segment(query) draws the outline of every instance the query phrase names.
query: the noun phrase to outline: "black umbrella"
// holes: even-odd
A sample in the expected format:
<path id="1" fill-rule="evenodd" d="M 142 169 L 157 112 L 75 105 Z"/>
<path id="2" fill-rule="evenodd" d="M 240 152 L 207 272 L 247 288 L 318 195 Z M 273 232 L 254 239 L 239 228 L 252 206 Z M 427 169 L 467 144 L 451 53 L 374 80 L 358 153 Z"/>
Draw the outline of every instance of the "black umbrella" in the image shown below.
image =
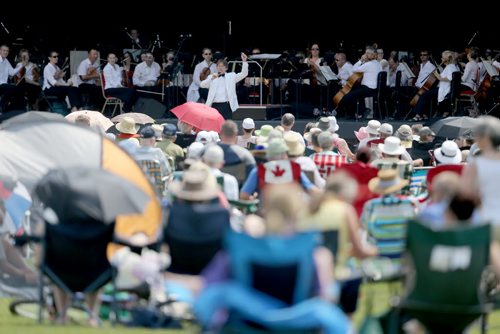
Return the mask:
<path id="1" fill-rule="evenodd" d="M 452 139 L 458 138 L 464 136 L 472 136 L 472 131 L 478 123 L 480 119 L 468 117 L 449 117 L 440 120 L 433 124 L 431 128 L 435 133 L 437 137 Z"/>
<path id="2" fill-rule="evenodd" d="M 142 190 L 123 178 L 101 169 L 82 167 L 75 167 L 71 169 L 57 169 L 49 171 L 40 181 L 35 188 L 34 192 L 42 202 L 56 213 L 60 222 L 65 222 L 90 218 L 107 223 L 113 222 L 118 215 L 143 212 L 150 199 Z"/>

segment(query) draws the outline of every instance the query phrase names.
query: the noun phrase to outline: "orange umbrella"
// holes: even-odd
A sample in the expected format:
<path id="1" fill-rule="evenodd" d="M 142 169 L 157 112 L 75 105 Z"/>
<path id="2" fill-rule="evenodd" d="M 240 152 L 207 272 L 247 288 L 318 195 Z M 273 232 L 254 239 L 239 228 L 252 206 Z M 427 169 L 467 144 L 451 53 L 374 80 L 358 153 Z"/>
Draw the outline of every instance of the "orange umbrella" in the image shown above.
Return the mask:
<path id="1" fill-rule="evenodd" d="M 225 120 L 221 114 L 215 109 L 206 105 L 201 103 L 191 102 L 187 102 L 172 109 L 171 110 L 177 117 L 179 120 L 191 125 L 198 129 L 203 130 L 220 132 L 221 127 Z"/>

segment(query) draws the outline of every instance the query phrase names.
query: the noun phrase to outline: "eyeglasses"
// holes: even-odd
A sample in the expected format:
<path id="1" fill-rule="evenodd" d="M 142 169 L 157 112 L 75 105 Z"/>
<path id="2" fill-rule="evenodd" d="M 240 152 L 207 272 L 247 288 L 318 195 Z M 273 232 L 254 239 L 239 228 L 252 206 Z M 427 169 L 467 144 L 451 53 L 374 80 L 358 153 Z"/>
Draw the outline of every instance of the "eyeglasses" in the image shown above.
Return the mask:
<path id="1" fill-rule="evenodd" d="M 202 55 L 213 55 L 210 53 L 205 53 Z"/>
<path id="2" fill-rule="evenodd" d="M 56 55 L 52 55 L 54 56 L 51 56 L 51 58 L 58 58 L 60 56 Z"/>
<path id="3" fill-rule="evenodd" d="M 315 51 L 315 50 L 319 51 L 319 48 L 312 48 L 311 50 Z"/>

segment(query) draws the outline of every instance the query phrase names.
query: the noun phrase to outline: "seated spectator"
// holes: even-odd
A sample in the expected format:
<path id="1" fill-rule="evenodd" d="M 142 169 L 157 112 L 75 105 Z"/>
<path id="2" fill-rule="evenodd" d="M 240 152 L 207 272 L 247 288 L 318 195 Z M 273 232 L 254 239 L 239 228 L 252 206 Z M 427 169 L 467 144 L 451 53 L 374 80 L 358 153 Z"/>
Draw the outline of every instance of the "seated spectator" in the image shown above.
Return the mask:
<path id="1" fill-rule="evenodd" d="M 228 200 L 237 200 L 239 197 L 239 192 L 238 183 L 235 177 L 229 174 L 221 172 L 220 170 L 224 165 L 224 153 L 220 147 L 214 144 L 210 144 L 205 147 L 202 159 L 203 162 L 210 167 L 210 170 L 215 177 L 223 177 L 223 182 L 222 189 Z"/>
<path id="2" fill-rule="evenodd" d="M 242 123 L 242 125 L 243 135 L 237 137 L 237 145 L 238 145 L 244 148 L 248 148 L 248 143 L 256 144 L 257 137 L 253 135 L 253 133 L 255 129 L 255 124 L 253 119 L 251 118 L 245 118 Z"/>

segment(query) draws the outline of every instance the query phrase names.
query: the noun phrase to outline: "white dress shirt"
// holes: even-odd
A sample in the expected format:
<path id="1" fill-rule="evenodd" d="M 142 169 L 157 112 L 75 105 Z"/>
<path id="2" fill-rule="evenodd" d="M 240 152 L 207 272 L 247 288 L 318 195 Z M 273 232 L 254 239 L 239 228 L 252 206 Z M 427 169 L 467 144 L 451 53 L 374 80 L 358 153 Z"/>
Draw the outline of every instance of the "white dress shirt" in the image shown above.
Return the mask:
<path id="1" fill-rule="evenodd" d="M 49 63 L 45 66 L 43 74 L 44 79 L 43 88 L 44 89 L 48 89 L 54 86 L 56 86 L 56 84 L 63 85 L 65 84 L 65 81 L 61 78 L 56 80 L 54 77 L 56 73 L 56 71 L 60 69 L 59 68 L 58 66 L 50 63 Z"/>
<path id="2" fill-rule="evenodd" d="M 453 73 L 459 71 L 458 67 L 454 64 L 448 64 L 440 75 L 440 76 L 449 80 L 450 81 L 439 81 L 438 98 L 438 103 L 442 102 L 451 90 L 451 82 Z"/>
<path id="3" fill-rule="evenodd" d="M 97 73 L 101 73 L 99 65 L 97 61 L 92 64 L 88 58 L 87 58 L 80 63 L 77 72 L 78 76 L 77 77 L 77 84 L 78 86 L 83 83 L 92 84 L 96 84 L 96 80 L 92 79 L 85 81 L 82 80 L 81 77 L 87 75 L 89 68 L 91 67 L 95 68 Z"/>
<path id="4" fill-rule="evenodd" d="M 25 66 L 26 69 L 24 77 L 29 80 L 33 81 L 33 72 L 34 64 L 30 62 Z M 23 65 L 21 62 L 16 65 L 16 71 L 19 67 L 19 71 L 20 71 Z"/>
<path id="5" fill-rule="evenodd" d="M 200 97 L 199 92 L 200 85 L 201 81 L 200 79 L 200 75 L 203 69 L 209 67 L 209 63 L 207 63 L 204 59 L 203 61 L 197 64 L 194 70 L 193 75 L 193 80 L 190 85 L 188 90 L 187 97 L 187 101 L 196 102 L 197 102 Z M 211 62 L 210 67 L 210 74 L 212 74 L 216 72 L 216 64 Z"/>
<path id="6" fill-rule="evenodd" d="M 428 61 L 424 64 L 420 64 L 420 71 L 416 82 L 415 85 L 417 88 L 421 88 L 425 82 L 428 77 L 436 68 L 431 62 Z"/>
<path id="7" fill-rule="evenodd" d="M 105 84 L 104 82 L 104 87 L 105 89 L 112 88 L 123 88 L 122 83 L 121 85 L 122 77 L 122 69 L 120 66 L 116 65 L 112 65 L 108 63 L 104 68 L 103 72 L 104 78 Z"/>
<path id="8" fill-rule="evenodd" d="M 0 84 L 7 84 L 9 76 L 13 76 L 17 74 L 20 70 L 22 68 L 16 68 L 15 70 L 7 59 L 0 56 Z"/>
<path id="9" fill-rule="evenodd" d="M 477 91 L 478 86 L 480 78 L 480 71 L 479 66 L 477 62 L 473 60 L 472 60 L 467 63 L 465 67 L 464 72 L 461 78 L 462 84 L 467 86 L 472 89 L 470 90 Z"/>
<path id="10" fill-rule="evenodd" d="M 339 70 L 338 75 L 341 81 L 341 85 L 344 86 L 346 83 L 349 77 L 352 75 L 353 71 L 353 66 L 350 62 L 346 62 Z"/>
<path id="11" fill-rule="evenodd" d="M 145 86 L 148 81 L 156 82 L 156 81 L 160 75 L 161 71 L 161 67 L 158 63 L 154 62 L 149 67 L 144 61 L 136 66 L 133 76 L 133 81 L 134 85 L 142 87 Z"/>
<path id="12" fill-rule="evenodd" d="M 363 78 L 361 84 L 368 87 L 372 89 L 377 89 L 377 82 L 378 74 L 382 71 L 382 67 L 377 60 L 373 60 L 363 63 L 359 60 L 353 67 L 353 72 L 363 72 Z"/>

